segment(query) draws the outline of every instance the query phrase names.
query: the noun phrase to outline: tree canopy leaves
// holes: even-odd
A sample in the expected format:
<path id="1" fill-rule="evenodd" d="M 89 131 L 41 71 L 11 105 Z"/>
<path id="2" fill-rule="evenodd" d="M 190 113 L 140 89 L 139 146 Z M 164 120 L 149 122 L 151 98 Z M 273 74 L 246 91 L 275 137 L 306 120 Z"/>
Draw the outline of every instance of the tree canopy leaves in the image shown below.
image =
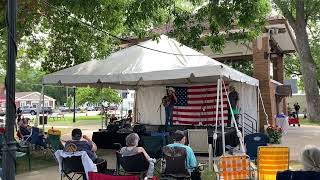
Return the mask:
<path id="1" fill-rule="evenodd" d="M 95 88 L 85 87 L 87 88 L 78 88 L 76 91 L 76 102 L 78 105 L 82 105 L 86 103 L 96 104 L 100 104 L 104 102 L 115 103 L 117 104 L 121 102 L 121 99 L 117 92 L 118 91 L 113 90 L 109 88 L 105 88 L 101 89 Z"/>
<path id="2" fill-rule="evenodd" d="M 25 0 L 19 2 L 18 6 L 17 37 L 17 41 L 19 48 L 18 61 L 26 60 L 30 63 L 40 63 L 43 70 L 47 72 L 52 72 L 84 62 L 93 59 L 99 59 L 106 56 L 111 52 L 117 49 L 118 39 L 112 37 L 104 32 L 107 32 L 122 38 L 125 37 L 143 37 L 156 35 L 151 30 L 156 27 L 163 25 L 173 25 L 172 35 L 177 38 L 180 42 L 194 47 L 199 49 L 205 44 L 211 46 L 214 51 L 221 50 L 227 38 L 236 40 L 246 38 L 251 38 L 256 35 L 261 29 L 261 25 L 265 22 L 265 18 L 270 9 L 269 0 L 263 0 L 248 1 L 238 0 L 232 0 L 228 1 L 220 0 L 215 1 L 193 0 L 180 0 L 176 1 L 160 0 L 111 0 L 79 0 L 75 1 L 57 0 Z M 2 66 L 2 70 L 5 66 L 5 45 L 6 41 L 5 28 L 5 1 L 1 1 L 0 6 L 0 48 L 0 59 Z M 236 27 L 242 30 L 232 35 L 228 33 Z"/>

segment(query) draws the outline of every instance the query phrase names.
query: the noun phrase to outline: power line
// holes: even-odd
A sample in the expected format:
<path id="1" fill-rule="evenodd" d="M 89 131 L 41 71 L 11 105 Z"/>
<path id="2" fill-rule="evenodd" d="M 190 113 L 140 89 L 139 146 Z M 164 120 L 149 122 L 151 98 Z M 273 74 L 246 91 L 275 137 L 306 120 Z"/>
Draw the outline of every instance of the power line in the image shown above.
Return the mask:
<path id="1" fill-rule="evenodd" d="M 55 6 L 55 5 L 50 4 L 48 1 L 44 0 L 42 1 L 40 0 L 40 2 L 42 2 L 58 11 L 63 14 L 71 18 L 84 25 L 96 30 L 104 33 L 114 38 L 125 42 L 132 43 L 131 41 L 117 36 L 110 33 L 99 27 L 94 26 L 87 22 L 81 20 L 73 16 L 70 16 L 70 13 L 65 11 L 60 8 Z M 205 56 L 207 55 L 199 54 L 200 55 L 192 54 L 185 54 L 173 53 L 147 47 L 140 44 L 136 44 L 136 46 L 150 50 L 161 53 L 178 56 Z"/>

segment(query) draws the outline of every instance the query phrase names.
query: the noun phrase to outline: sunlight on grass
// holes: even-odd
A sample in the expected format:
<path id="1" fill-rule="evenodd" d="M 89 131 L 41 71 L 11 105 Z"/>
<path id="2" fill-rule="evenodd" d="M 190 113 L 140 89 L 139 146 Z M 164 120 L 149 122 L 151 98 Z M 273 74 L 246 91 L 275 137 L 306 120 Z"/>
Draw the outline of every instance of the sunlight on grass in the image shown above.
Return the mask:
<path id="1" fill-rule="evenodd" d="M 320 126 L 320 121 L 318 120 L 319 121 L 314 120 L 304 119 L 300 119 L 300 124 L 305 125 L 309 125 Z"/>

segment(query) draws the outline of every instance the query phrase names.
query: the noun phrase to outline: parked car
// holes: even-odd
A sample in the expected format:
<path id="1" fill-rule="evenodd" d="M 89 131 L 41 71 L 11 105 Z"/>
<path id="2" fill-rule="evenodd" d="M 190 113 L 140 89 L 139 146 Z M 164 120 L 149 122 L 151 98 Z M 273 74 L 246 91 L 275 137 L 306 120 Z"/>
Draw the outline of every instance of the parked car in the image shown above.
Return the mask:
<path id="1" fill-rule="evenodd" d="M 58 108 L 61 112 L 69 112 L 69 108 L 65 106 L 62 106 Z"/>
<path id="2" fill-rule="evenodd" d="M 37 113 L 37 109 L 36 107 L 24 106 L 22 107 L 21 108 L 22 114 L 27 114 L 36 115 Z M 40 114 L 44 112 L 46 114 L 52 114 L 53 111 L 51 107 L 42 107 L 40 110 L 39 108 Z"/>
<path id="3" fill-rule="evenodd" d="M 86 109 L 84 110 L 89 111 L 95 111 L 95 107 L 91 106 L 88 106 L 84 108 Z"/>

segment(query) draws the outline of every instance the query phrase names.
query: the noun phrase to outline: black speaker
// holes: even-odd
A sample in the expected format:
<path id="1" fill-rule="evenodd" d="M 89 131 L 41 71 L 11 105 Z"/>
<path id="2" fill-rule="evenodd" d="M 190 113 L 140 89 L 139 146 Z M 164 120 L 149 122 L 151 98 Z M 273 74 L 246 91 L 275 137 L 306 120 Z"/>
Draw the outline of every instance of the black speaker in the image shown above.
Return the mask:
<path id="1" fill-rule="evenodd" d="M 134 132 L 140 135 L 142 135 L 146 134 L 146 129 L 145 125 L 137 124 L 138 125 L 134 125 L 133 130 Z"/>

